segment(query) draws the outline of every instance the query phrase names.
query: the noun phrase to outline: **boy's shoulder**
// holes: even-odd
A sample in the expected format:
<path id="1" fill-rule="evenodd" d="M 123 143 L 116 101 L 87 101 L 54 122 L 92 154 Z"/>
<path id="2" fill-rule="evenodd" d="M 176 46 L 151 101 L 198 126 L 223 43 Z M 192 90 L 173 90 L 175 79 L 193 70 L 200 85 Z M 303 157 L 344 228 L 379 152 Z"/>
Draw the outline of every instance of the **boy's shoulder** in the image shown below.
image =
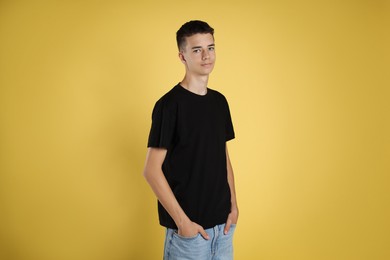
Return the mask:
<path id="1" fill-rule="evenodd" d="M 211 94 L 217 97 L 224 98 L 226 97 L 219 91 L 214 89 L 208 88 L 208 91 L 210 91 L 210 95 Z"/>
<path id="2" fill-rule="evenodd" d="M 176 85 L 167 92 L 160 97 L 157 101 L 156 103 L 171 103 L 178 99 L 178 92 L 177 85 Z"/>
<path id="3" fill-rule="evenodd" d="M 178 102 L 180 98 L 179 97 L 178 88 L 177 90 L 177 85 L 176 85 L 167 92 L 160 97 L 155 103 L 154 110 L 158 111 L 167 110 L 173 112 L 171 111 L 175 111 L 179 102 Z"/>
<path id="4" fill-rule="evenodd" d="M 214 89 L 207 88 L 209 89 L 207 90 L 211 92 L 209 93 L 216 99 L 221 102 L 227 103 L 227 99 L 224 94 L 221 93 L 221 92 Z"/>

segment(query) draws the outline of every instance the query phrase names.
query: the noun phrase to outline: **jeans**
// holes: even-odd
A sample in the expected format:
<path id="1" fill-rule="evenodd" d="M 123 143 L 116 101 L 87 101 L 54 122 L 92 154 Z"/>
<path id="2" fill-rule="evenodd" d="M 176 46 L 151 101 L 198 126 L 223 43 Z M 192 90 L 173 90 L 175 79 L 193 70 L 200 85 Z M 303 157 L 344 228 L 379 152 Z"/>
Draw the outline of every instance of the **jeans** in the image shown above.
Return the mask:
<path id="1" fill-rule="evenodd" d="M 199 232 L 196 236 L 188 238 L 180 236 L 175 229 L 167 228 L 164 246 L 164 260 L 233 260 L 233 247 L 232 240 L 236 225 L 232 224 L 230 229 L 227 235 L 223 234 L 225 223 L 205 230 L 209 236 L 209 240 L 204 239 Z"/>

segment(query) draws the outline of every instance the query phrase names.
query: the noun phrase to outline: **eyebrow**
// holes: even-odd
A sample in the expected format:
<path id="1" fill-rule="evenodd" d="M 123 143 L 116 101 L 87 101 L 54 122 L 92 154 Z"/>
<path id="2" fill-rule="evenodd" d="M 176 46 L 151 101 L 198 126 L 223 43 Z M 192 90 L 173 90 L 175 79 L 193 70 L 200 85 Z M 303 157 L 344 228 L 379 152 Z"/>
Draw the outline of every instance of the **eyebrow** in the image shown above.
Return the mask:
<path id="1" fill-rule="evenodd" d="M 202 46 L 195 46 L 190 49 L 195 49 L 202 48 Z M 214 43 L 212 44 L 207 45 L 207 47 L 213 47 L 216 45 Z"/>

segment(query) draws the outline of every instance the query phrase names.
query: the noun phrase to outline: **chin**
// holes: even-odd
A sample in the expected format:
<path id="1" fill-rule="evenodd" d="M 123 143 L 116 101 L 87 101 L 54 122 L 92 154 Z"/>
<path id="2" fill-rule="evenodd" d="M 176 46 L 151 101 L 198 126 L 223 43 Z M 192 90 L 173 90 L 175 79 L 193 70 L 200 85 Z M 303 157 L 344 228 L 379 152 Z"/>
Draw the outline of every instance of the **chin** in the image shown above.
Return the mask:
<path id="1" fill-rule="evenodd" d="M 213 71 L 209 71 L 205 72 L 200 72 L 199 75 L 202 76 L 207 76 Z"/>
<path id="2" fill-rule="evenodd" d="M 209 69 L 204 69 L 199 73 L 202 74 L 206 74 L 206 75 L 210 74 L 213 70 L 213 68 L 207 68 Z"/>

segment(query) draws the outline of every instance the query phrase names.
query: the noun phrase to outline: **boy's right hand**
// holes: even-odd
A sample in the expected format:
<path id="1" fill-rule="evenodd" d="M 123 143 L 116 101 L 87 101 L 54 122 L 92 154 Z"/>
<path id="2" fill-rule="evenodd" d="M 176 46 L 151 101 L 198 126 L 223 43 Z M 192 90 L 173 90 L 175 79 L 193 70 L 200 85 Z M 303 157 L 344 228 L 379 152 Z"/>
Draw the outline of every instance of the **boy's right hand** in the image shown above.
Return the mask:
<path id="1" fill-rule="evenodd" d="M 178 234 L 183 237 L 193 237 L 200 233 L 204 239 L 208 240 L 209 238 L 208 234 L 207 233 L 203 228 L 203 227 L 194 222 L 191 222 L 191 221 L 187 223 L 178 228 Z"/>

